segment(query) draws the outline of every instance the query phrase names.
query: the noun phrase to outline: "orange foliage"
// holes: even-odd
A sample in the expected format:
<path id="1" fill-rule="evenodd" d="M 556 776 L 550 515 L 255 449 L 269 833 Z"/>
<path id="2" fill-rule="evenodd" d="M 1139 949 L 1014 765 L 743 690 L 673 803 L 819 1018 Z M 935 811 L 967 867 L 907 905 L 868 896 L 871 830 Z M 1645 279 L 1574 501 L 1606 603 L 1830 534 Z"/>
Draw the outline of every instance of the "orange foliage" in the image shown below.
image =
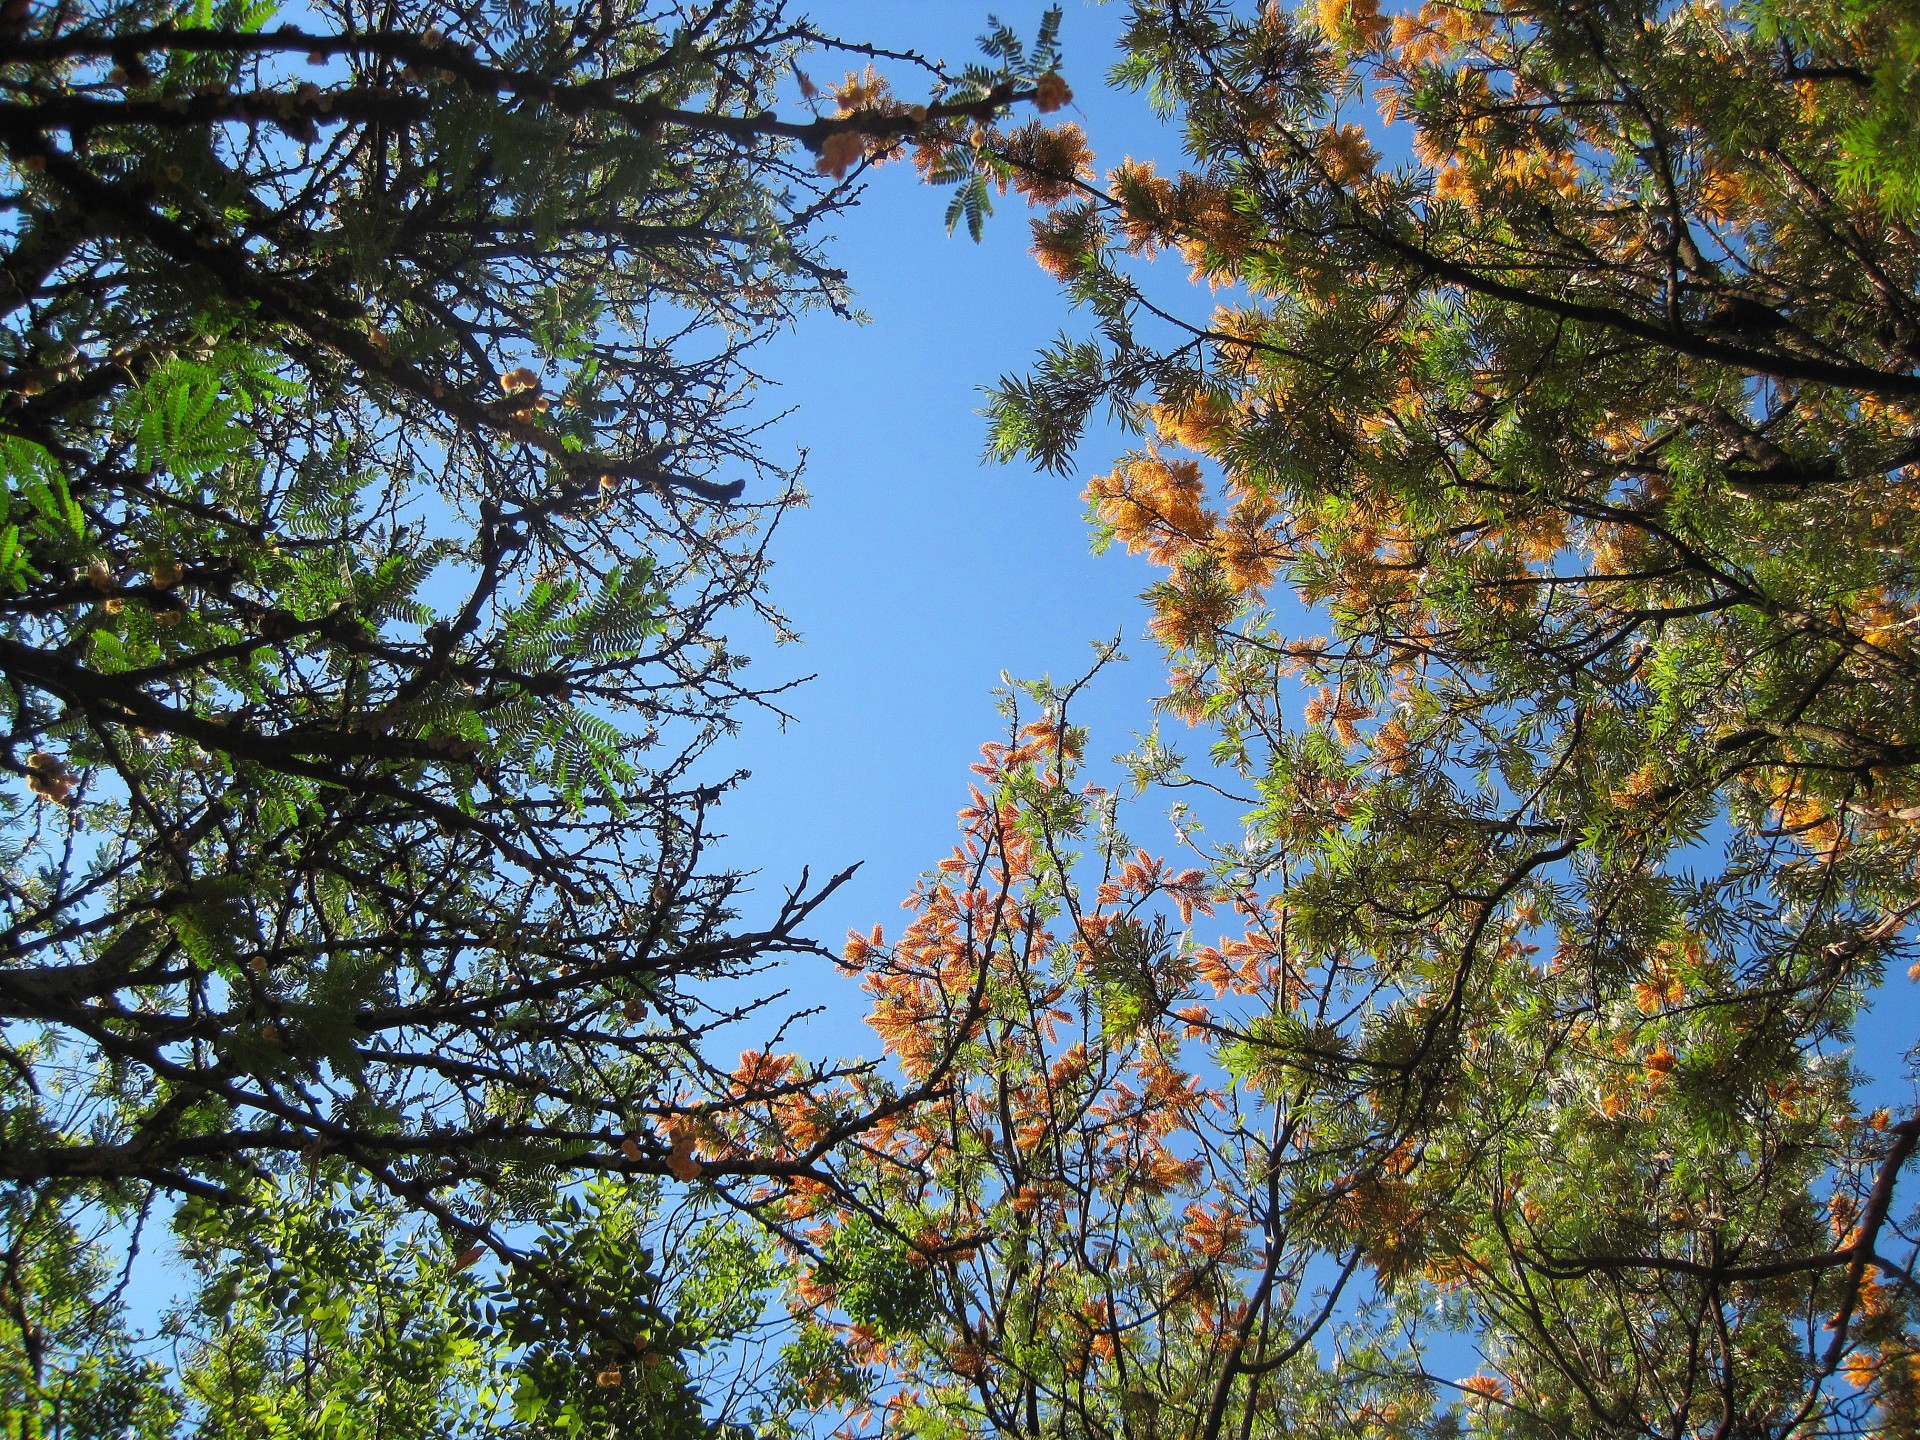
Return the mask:
<path id="1" fill-rule="evenodd" d="M 1196 461 L 1168 461 L 1152 450 L 1123 461 L 1111 474 L 1092 478 L 1083 497 L 1130 553 L 1145 553 L 1152 563 L 1168 567 L 1204 545 L 1214 529 L 1215 516 L 1201 506 L 1204 489 Z"/>
<path id="2" fill-rule="evenodd" d="M 1014 131 L 1001 146 L 1001 154 L 1017 168 L 1012 186 L 1033 204 L 1054 206 L 1072 195 L 1080 182 L 1093 179 L 1092 154 L 1080 126 L 1072 124 L 1050 127 L 1033 122 Z"/>
<path id="3" fill-rule="evenodd" d="M 1390 32 L 1391 26 L 1379 13 L 1378 0 L 1317 0 L 1315 15 L 1320 28 L 1337 43 L 1351 42 L 1355 48 L 1366 49 L 1385 41 Z"/>

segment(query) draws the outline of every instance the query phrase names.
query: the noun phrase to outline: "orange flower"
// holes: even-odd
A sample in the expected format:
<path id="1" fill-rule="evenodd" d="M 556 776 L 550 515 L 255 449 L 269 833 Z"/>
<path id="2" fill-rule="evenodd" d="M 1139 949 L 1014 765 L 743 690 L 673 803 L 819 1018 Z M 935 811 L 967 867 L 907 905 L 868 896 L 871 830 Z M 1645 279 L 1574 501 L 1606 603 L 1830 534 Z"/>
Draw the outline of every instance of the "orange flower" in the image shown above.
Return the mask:
<path id="1" fill-rule="evenodd" d="M 1043 270 L 1059 282 L 1070 281 L 1078 271 L 1079 260 L 1086 248 L 1083 238 L 1084 226 L 1064 224 L 1054 219 L 1035 219 L 1031 224 L 1033 243 L 1030 252 Z"/>
<path id="2" fill-rule="evenodd" d="M 742 1052 L 739 1063 L 731 1077 L 738 1093 L 745 1095 L 771 1088 L 783 1082 L 796 1063 L 793 1055 L 773 1055 L 763 1051 L 749 1050 Z"/>
<path id="3" fill-rule="evenodd" d="M 1442 201 L 1451 200 L 1459 202 L 1470 209 L 1477 208 L 1478 200 L 1478 187 L 1464 166 L 1456 162 L 1448 164 L 1436 174 L 1433 185 L 1434 199 Z"/>
<path id="4" fill-rule="evenodd" d="M 1739 217 L 1757 214 L 1765 200 L 1759 189 L 1748 177 L 1707 165 L 1702 171 L 1696 185 L 1696 205 L 1703 218 L 1714 223 L 1725 224 Z"/>
<path id="5" fill-rule="evenodd" d="M 1049 114 L 1058 111 L 1071 101 L 1072 93 L 1063 78 L 1051 71 L 1041 77 L 1035 86 L 1034 103 L 1036 110 L 1043 114 Z"/>
<path id="6" fill-rule="evenodd" d="M 1686 989 L 1678 979 L 1657 974 L 1652 980 L 1636 985 L 1634 993 L 1636 1005 L 1642 1013 L 1652 1014 L 1662 1009 L 1679 1005 L 1686 998 Z"/>
<path id="7" fill-rule="evenodd" d="M 1292 559 L 1294 553 L 1273 523 L 1274 514 L 1271 503 L 1263 497 L 1253 496 L 1242 500 L 1233 507 L 1225 523 L 1215 532 L 1214 549 L 1227 580 L 1240 593 L 1252 596 L 1264 591 L 1271 582 L 1279 565 Z"/>
<path id="8" fill-rule="evenodd" d="M 815 167 L 817 173 L 841 180 L 865 155 L 866 137 L 854 130 L 842 130 L 830 134 L 824 141 Z"/>
<path id="9" fill-rule="evenodd" d="M 885 106 L 889 100 L 887 83 L 878 74 L 872 65 L 868 65 L 860 76 L 849 72 L 841 84 L 833 89 L 840 116 L 849 116 L 861 110 Z"/>
<path id="10" fill-rule="evenodd" d="M 1321 133 L 1319 148 L 1322 162 L 1333 179 L 1341 185 L 1351 185 L 1373 174 L 1377 156 L 1360 126 L 1350 124 L 1338 127 L 1328 126 Z"/>
<path id="11" fill-rule="evenodd" d="M 1873 1385 L 1877 1371 L 1877 1356 L 1870 1350 L 1860 1350 L 1850 1355 L 1843 1366 L 1844 1377 L 1857 1389 L 1866 1389 Z"/>
<path id="12" fill-rule="evenodd" d="M 1204 491 L 1197 462 L 1186 460 L 1168 461 L 1152 450 L 1126 458 L 1112 474 L 1093 478 L 1083 496 L 1130 553 L 1145 553 L 1153 564 L 1171 567 L 1211 538 L 1216 518 L 1200 504 Z"/>
<path id="13" fill-rule="evenodd" d="M 668 1124 L 667 1133 L 670 1147 L 667 1164 L 671 1173 L 680 1181 L 689 1182 L 697 1178 L 703 1172 L 703 1166 L 696 1153 L 697 1145 L 691 1120 L 678 1118 Z"/>
<path id="14" fill-rule="evenodd" d="M 1403 722 L 1396 718 L 1386 721 L 1375 732 L 1369 742 L 1375 763 L 1388 773 L 1399 774 L 1406 768 L 1410 745 L 1410 736 Z"/>
<path id="15" fill-rule="evenodd" d="M 1150 257 L 1167 239 L 1167 213 L 1173 197 L 1173 184 L 1157 175 L 1151 162 L 1136 162 L 1129 158 L 1108 174 L 1109 190 L 1121 208 L 1121 226 L 1130 251 Z"/>
<path id="16" fill-rule="evenodd" d="M 1339 44 L 1352 44 L 1355 48 L 1366 49 L 1371 48 L 1386 38 L 1392 27 L 1379 13 L 1378 0 L 1317 0 L 1316 19 L 1322 31 Z"/>
<path id="17" fill-rule="evenodd" d="M 1007 137 L 1002 153 L 1016 168 L 1013 187 L 1034 204 L 1052 206 L 1072 196 L 1079 182 L 1093 179 L 1092 153 L 1081 128 L 1073 123 L 1049 128 L 1036 122 L 1020 128 Z"/>
<path id="18" fill-rule="evenodd" d="M 1482 1374 L 1476 1374 L 1458 1381 L 1460 1387 L 1471 1395 L 1484 1400 L 1503 1402 L 1507 1397 L 1507 1389 L 1504 1383 L 1495 1377 Z"/>

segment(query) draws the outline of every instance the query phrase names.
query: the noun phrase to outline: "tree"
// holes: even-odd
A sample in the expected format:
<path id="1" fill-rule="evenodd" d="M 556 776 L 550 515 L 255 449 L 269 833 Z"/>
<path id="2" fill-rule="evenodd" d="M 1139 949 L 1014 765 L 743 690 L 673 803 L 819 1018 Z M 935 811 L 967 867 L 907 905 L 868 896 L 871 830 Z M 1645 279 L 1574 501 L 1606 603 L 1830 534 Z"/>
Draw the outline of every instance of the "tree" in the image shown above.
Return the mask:
<path id="1" fill-rule="evenodd" d="M 1182 122 L 1190 168 L 1172 177 L 1131 162 L 1059 199 L 1034 248 L 1098 325 L 997 391 L 994 447 L 1064 467 L 1095 407 L 1110 406 L 1142 442 L 1087 490 L 1098 531 L 1159 566 L 1152 625 L 1172 661 L 1167 713 L 1204 729 L 1214 764 L 1192 766 L 1156 731 L 1135 757 L 1135 775 L 1241 811 L 1230 844 L 1207 841 L 1197 801 L 1185 831 L 1207 862 L 1191 880 L 1101 843 L 1082 875 L 1063 853 L 1096 817 L 1044 773 L 1071 757 L 1012 751 L 969 823 L 988 858 L 927 891 L 959 917 L 880 951 L 931 1032 L 967 1037 L 951 1103 L 890 1174 L 900 1231 L 941 1216 L 927 1271 L 943 1324 L 897 1347 L 922 1434 L 962 1419 L 1009 1433 L 1417 1433 L 1462 1423 L 1490 1433 L 1642 1436 L 1912 1433 L 1916 1287 L 1907 1192 L 1920 1115 L 1861 1112 L 1848 1050 L 1858 1012 L 1908 950 L 1916 890 L 1914 539 L 1920 303 L 1906 104 L 1913 30 L 1897 6 L 1425 6 L 1389 18 L 1362 0 L 1329 0 L 1312 11 L 1142 0 L 1116 73 Z M 1145 262 L 1170 249 L 1226 296 L 1208 321 L 1188 320 Z M 1457 1325 L 1477 1344 L 1480 1373 L 1453 1379 L 1428 1343 Z M 1204 902 L 1238 911 L 1234 932 L 1208 947 L 1180 913 Z M 1276 598 L 1283 585 L 1324 615 L 1330 634 L 1306 636 Z M 988 977 L 977 1017 L 953 999 L 964 975 Z"/>
<path id="2" fill-rule="evenodd" d="M 71 1215 L 45 1194 L 10 1189 L 0 1195 L 0 1232 L 6 1247 L 0 1254 L 0 1422 L 10 1434 L 48 1437 L 170 1434 L 179 1414 L 173 1396 L 161 1381 L 161 1367 L 147 1359 L 125 1313 L 124 1282 L 113 1275 L 111 1250 L 100 1233 L 132 1218 L 98 1211 L 91 1217 Z M 96 1227 L 92 1234 L 81 1227 L 89 1217 Z"/>
<path id="3" fill-rule="evenodd" d="M 1851 1108 L 1846 1067 L 1811 1043 L 1748 1080 L 1740 1047 L 1768 1018 L 1761 1002 L 1723 994 L 1648 1006 L 1627 984 L 1595 1004 L 1588 978 L 1538 966 L 1526 941 L 1505 935 L 1459 1045 L 1430 1083 L 1446 1088 L 1415 1132 L 1379 1071 L 1417 1046 L 1434 999 L 1404 992 L 1406 971 L 1320 937 L 1309 868 L 1267 874 L 1219 855 L 1183 868 L 1136 847 L 1119 828 L 1117 793 L 1082 781 L 1086 733 L 1068 722 L 1077 689 L 1036 684 L 1037 719 L 1016 711 L 1007 742 L 986 747 L 960 845 L 917 890 L 904 931 L 851 936 L 846 955 L 876 997 L 871 1020 L 910 1083 L 939 1076 L 934 1096 L 875 1130 L 798 1217 L 810 1223 L 788 1301 L 804 1327 L 786 1362 L 813 1382 L 813 1397 L 887 1433 L 1161 1437 L 1207 1435 L 1655 1434 L 1718 1428 L 1731 1391 L 1757 1433 L 1907 1434 L 1916 1333 L 1909 1235 L 1893 1201 L 1920 1125 Z M 1704 1049 L 1721 1074 L 1686 1075 Z M 1198 943 L 1214 916 L 1226 935 Z"/>
<path id="4" fill-rule="evenodd" d="M 945 154 L 943 175 L 970 184 L 968 132 L 1020 103 L 1062 100 L 1051 39 L 953 75 L 929 67 L 927 104 L 898 101 L 869 69 L 799 119 L 776 110 L 804 47 L 855 54 L 771 1 L 317 5 L 284 16 L 267 1 L 55 3 L 0 15 L 0 145 L 5 151 L 0 420 L 9 502 L 0 524 L 0 701 L 5 707 L 0 1007 L 8 1245 L 29 1256 L 51 1235 L 186 1200 L 255 1235 L 309 1186 L 441 1228 L 459 1253 L 478 1246 L 548 1294 L 555 1327 L 582 1302 L 567 1267 L 519 1250 L 568 1185 L 597 1174 L 731 1184 L 771 1169 L 810 1174 L 818 1153 L 700 1155 L 709 1109 L 741 1100 L 700 1047 L 713 1025 L 697 982 L 814 950 L 802 926 L 831 886 L 800 884 L 759 922 L 738 914 L 739 878 L 708 863 L 709 813 L 732 783 L 704 758 L 742 706 L 777 707 L 780 686 L 750 683 L 737 633 L 750 620 L 785 630 L 763 587 L 766 542 L 798 483 L 759 449 L 754 347 L 810 310 L 844 310 L 845 278 L 824 259 L 819 230 L 854 199 L 853 172 L 919 145 Z M 37 1371 L 7 1401 L 31 1410 L 47 1398 Z M 42 1297 L 94 1273 L 82 1252 Z"/>
<path id="5" fill-rule="evenodd" d="M 617 1433 L 680 1440 L 736 1434 L 738 1424 L 777 1398 L 758 1361 L 774 1257 L 763 1230 L 642 1179 L 609 1176 L 559 1196 L 537 1225 L 514 1236 L 525 1263 L 501 1268 L 475 1262 L 432 1223 L 393 1200 L 328 1182 L 260 1190 L 245 1211 L 192 1198 L 170 1221 L 191 1278 L 155 1335 L 131 1330 L 104 1271 L 126 1250 L 125 1242 L 42 1225 L 9 1253 L 0 1413 L 10 1433 L 53 1437 L 350 1435 L 555 1437 Z M 556 1307 L 546 1280 L 565 1274 L 575 1305 Z"/>
<path id="6" fill-rule="evenodd" d="M 658 1181 L 607 1177 L 561 1197 L 534 1233 L 519 1240 L 529 1264 L 486 1271 L 395 1205 L 322 1188 L 307 1196 L 283 1196 L 270 1224 L 235 1233 L 225 1215 L 192 1214 L 182 1228 L 199 1270 L 196 1294 L 169 1322 L 188 1357 L 177 1378 L 183 1406 L 207 1436 L 278 1434 L 436 1436 L 458 1435 L 722 1437 L 747 1413 L 752 1366 L 728 1348 L 753 1345 L 768 1277 L 769 1246 L 755 1230 L 672 1197 Z M 565 1273 L 579 1303 L 557 1307 L 539 1277 Z"/>

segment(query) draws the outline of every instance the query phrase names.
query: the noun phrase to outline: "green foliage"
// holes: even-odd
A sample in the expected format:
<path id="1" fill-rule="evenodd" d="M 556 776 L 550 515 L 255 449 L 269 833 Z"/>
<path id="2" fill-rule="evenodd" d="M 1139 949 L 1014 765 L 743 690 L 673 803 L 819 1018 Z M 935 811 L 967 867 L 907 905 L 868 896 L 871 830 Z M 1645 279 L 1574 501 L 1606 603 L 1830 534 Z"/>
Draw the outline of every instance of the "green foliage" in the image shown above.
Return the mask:
<path id="1" fill-rule="evenodd" d="M 1757 33 L 1780 41 L 1788 73 L 1806 76 L 1816 104 L 1829 113 L 1840 131 L 1833 171 L 1841 192 L 1867 201 L 1892 218 L 1909 222 L 1920 212 L 1920 168 L 1914 158 L 1920 134 L 1920 92 L 1915 85 L 1920 70 L 1920 13 L 1909 3 L 1802 4 L 1770 3 L 1760 6 L 1754 23 Z"/>
<path id="2" fill-rule="evenodd" d="M 584 1199 L 564 1195 L 528 1250 L 530 1264 L 512 1271 L 477 1306 L 484 1327 L 517 1357 L 511 1403 L 514 1420 L 534 1433 L 567 1436 L 612 1433 L 650 1438 L 704 1434 L 699 1400 L 677 1358 L 684 1345 L 671 1317 L 658 1308 L 660 1285 L 634 1203 L 615 1186 L 595 1186 Z"/>
<path id="3" fill-rule="evenodd" d="M 927 1325 L 935 1309 L 926 1270 L 917 1267 L 911 1250 L 870 1222 L 856 1217 L 834 1231 L 816 1273 L 819 1282 L 832 1289 L 836 1302 L 855 1324 L 867 1327 L 884 1339 L 913 1333 Z"/>
<path id="4" fill-rule="evenodd" d="M 144 1223 L 137 1211 L 123 1207 L 91 1211 L 47 1194 L 32 1197 L 0 1192 L 0 1283 L 6 1300 L 0 1306 L 0 1424 L 7 1434 L 38 1440 L 60 1437 L 162 1440 L 172 1435 L 181 1413 L 177 1398 L 164 1384 L 164 1368 L 144 1350 L 125 1320 L 120 1287 L 112 1285 L 114 1246 L 105 1241 L 114 1225 Z"/>
<path id="5" fill-rule="evenodd" d="M 1057 72 L 1062 59 L 1058 36 L 1063 17 L 1063 9 L 1056 4 L 1044 11 L 1033 46 L 1026 46 L 1012 27 L 994 19 L 979 41 L 985 60 L 964 66 L 956 78 L 956 97 L 990 96 L 997 87 L 1035 84 L 1043 77 Z M 992 212 L 992 196 L 996 183 L 1003 194 L 1010 172 L 982 145 L 979 154 L 970 156 L 956 147 L 947 147 L 929 171 L 929 179 L 955 188 L 944 216 L 950 234 L 964 219 L 971 239 L 982 240 L 986 221 Z"/>
<path id="6" fill-rule="evenodd" d="M 257 1195 L 257 1205 L 240 1213 L 190 1203 L 175 1223 L 199 1283 L 195 1299 L 174 1311 L 166 1328 L 187 1355 L 176 1398 L 160 1383 L 155 1389 L 208 1436 L 338 1435 L 560 1437 L 614 1433 L 666 1440 L 707 1440 L 727 1433 L 728 1419 L 708 1414 L 694 1382 L 705 1377 L 701 1352 L 736 1345 L 756 1329 L 767 1276 L 754 1241 L 726 1220 L 675 1221 L 655 1186 L 610 1180 L 561 1197 L 521 1220 L 520 1263 L 506 1266 L 392 1207 L 325 1183 Z M 656 1261 L 654 1247 L 676 1239 L 690 1243 Z"/>

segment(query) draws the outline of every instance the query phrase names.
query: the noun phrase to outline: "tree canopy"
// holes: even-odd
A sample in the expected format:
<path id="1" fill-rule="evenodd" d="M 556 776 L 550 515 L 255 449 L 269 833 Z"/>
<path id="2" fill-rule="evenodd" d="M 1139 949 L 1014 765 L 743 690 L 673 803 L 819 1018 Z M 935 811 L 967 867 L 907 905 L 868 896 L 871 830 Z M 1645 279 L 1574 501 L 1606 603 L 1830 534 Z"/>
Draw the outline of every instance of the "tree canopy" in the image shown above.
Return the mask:
<path id="1" fill-rule="evenodd" d="M 922 63 L 925 104 L 896 99 L 870 68 L 822 96 L 794 68 L 806 50 L 866 60 L 772 0 L 461 4 L 51 3 L 0 15 L 0 430 L 10 497 L 0 524 L 0 848 L 0 1059 L 8 1433 L 164 1433 L 184 1416 L 214 1433 L 359 1433 L 374 1411 L 431 1434 L 504 1357 L 555 1380 L 502 1412 L 545 1433 L 649 1415 L 662 1434 L 709 1423 L 678 1368 L 651 1390 L 636 1379 L 689 1346 L 646 1320 L 675 1275 L 637 1252 L 665 1184 L 806 1172 L 857 1116 L 838 1117 L 809 1155 L 699 1154 L 708 1114 L 748 1099 L 702 1041 L 733 1010 L 700 985 L 816 949 L 801 927 L 831 886 L 794 875 L 786 901 L 741 914 L 738 877 L 707 859 L 711 811 L 734 780 L 708 754 L 747 706 L 778 711 L 780 688 L 748 679 L 742 631 L 786 628 L 764 585 L 768 535 L 799 495 L 797 470 L 764 450 L 755 350 L 810 311 L 847 312 L 821 233 L 855 198 L 850 172 L 920 146 L 978 213 L 968 132 L 1021 104 L 1061 104 L 1051 20 L 1033 49 L 997 30 L 984 63 L 953 73 Z M 170 1323 L 191 1341 L 182 1395 L 158 1396 L 120 1318 L 132 1252 L 167 1219 L 212 1287 Z"/>
<path id="2" fill-rule="evenodd" d="M 1386 15 L 1364 0 L 1309 7 L 1139 0 L 1114 75 L 1180 124 L 1188 163 L 1172 175 L 1132 160 L 1059 193 L 1034 252 L 1095 323 L 994 393 L 994 449 L 1064 468 L 1103 409 L 1139 438 L 1086 492 L 1096 533 L 1155 565 L 1151 624 L 1170 661 L 1167 719 L 1195 727 L 1202 756 L 1156 729 L 1129 759 L 1128 784 L 1168 787 L 1190 856 L 1157 857 L 1126 842 L 1112 780 L 1088 789 L 1067 690 L 1039 684 L 964 815 L 965 844 L 924 883 L 905 932 L 854 937 L 881 1029 L 909 1076 L 959 1042 L 953 1085 L 859 1164 L 867 1205 L 892 1215 L 919 1275 L 911 1307 L 881 1307 L 816 1265 L 795 1297 L 873 1371 L 860 1387 L 900 1433 L 1240 1437 L 1298 1433 L 1673 1436 L 1910 1435 L 1918 1423 L 1911 1173 L 1920 1115 L 1859 1108 L 1850 1046 L 1862 1008 L 1910 956 L 1916 885 L 1914 553 L 1920 317 L 1909 126 L 1913 29 L 1892 7 L 1423 4 Z M 1176 256 L 1216 297 L 1208 315 L 1161 273 Z M 867 1222 L 824 1204 L 825 1230 Z"/>
<path id="3" fill-rule="evenodd" d="M 1181 126 L 1180 169 L 1130 159 L 1097 178 L 1078 127 L 1003 119 L 1067 102 L 1051 14 L 1033 47 L 996 25 L 983 63 L 904 102 L 871 67 L 824 93 L 794 65 L 804 48 L 900 61 L 817 33 L 775 1 L 500 4 L 408 8 L 0 7 L 0 144 L 7 149 L 0 662 L 9 714 L 0 1299 L 6 1426 L 30 1434 L 849 1434 L 1040 1437 L 1903 1437 L 1920 1433 L 1919 1110 L 1862 1104 L 1861 1015 L 1902 1001 L 1920 895 L 1920 593 L 1920 166 L 1913 147 L 1920 28 L 1898 4 L 1477 5 L 1133 0 L 1114 78 Z M 909 897 L 910 922 L 849 939 L 892 1073 L 759 1047 L 720 1062 L 713 981 L 810 949 L 808 883 L 758 922 L 705 848 L 728 777 L 707 773 L 709 746 L 742 708 L 781 702 L 743 675 L 737 623 L 784 625 L 763 583 L 768 531 L 797 494 L 749 403 L 760 340 L 846 294 L 817 237 L 862 166 L 909 153 L 973 231 L 1007 187 L 1041 207 L 1033 253 L 1092 323 L 991 392 L 992 451 L 1065 470 L 1109 414 L 1132 443 L 1085 491 L 1095 535 L 1154 566 L 1150 624 L 1169 664 L 1161 720 L 1110 775 L 1088 760 L 1087 682 L 1015 686 L 948 855 Z M 193 1278 L 166 1325 L 184 1359 L 163 1373 L 124 1312 L 134 1249 L 164 1217 Z M 1132 840 L 1142 794 L 1173 800 L 1178 846 L 1160 855 Z"/>

